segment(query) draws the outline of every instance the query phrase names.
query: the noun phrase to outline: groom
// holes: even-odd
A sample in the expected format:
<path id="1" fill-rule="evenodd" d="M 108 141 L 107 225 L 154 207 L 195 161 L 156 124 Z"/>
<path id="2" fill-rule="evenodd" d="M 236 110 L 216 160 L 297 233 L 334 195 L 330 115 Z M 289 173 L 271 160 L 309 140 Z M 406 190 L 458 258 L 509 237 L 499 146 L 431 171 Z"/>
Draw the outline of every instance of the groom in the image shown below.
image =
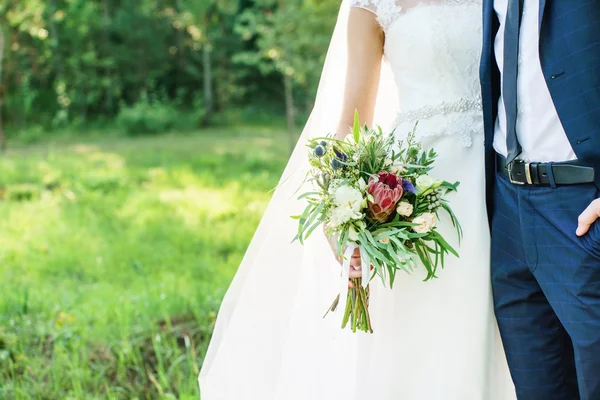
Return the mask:
<path id="1" fill-rule="evenodd" d="M 557 400 L 600 399 L 600 222 L 595 222 L 600 214 L 600 103 L 600 0 L 484 0 L 484 43 L 481 67 L 482 90 L 485 122 L 488 190 L 487 197 L 492 230 L 492 280 L 496 314 L 509 364 L 519 400 Z"/>

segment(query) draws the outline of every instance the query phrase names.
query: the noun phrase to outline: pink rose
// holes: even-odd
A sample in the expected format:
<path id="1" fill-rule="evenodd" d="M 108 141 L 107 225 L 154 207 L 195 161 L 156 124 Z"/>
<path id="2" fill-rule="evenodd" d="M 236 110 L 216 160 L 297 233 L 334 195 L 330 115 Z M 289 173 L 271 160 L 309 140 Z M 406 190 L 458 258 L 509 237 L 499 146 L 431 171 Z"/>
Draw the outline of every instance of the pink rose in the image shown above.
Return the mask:
<path id="1" fill-rule="evenodd" d="M 368 206 L 367 215 L 372 219 L 380 223 L 384 223 L 388 221 L 394 212 L 399 201 L 403 195 L 402 178 L 392 173 L 382 171 L 376 176 L 370 178 L 367 192 L 372 195 L 373 201 L 368 200 Z"/>

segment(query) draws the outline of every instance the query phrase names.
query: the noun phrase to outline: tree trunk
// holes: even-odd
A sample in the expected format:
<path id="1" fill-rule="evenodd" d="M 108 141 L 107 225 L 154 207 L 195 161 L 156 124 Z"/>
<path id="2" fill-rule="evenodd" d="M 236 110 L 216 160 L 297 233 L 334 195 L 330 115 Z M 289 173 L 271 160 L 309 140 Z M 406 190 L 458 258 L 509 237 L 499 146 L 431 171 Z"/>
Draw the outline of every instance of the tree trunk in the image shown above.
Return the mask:
<path id="1" fill-rule="evenodd" d="M 58 31 L 56 27 L 56 23 L 54 19 L 54 15 L 56 11 L 55 0 L 49 0 L 49 8 L 48 21 L 50 33 L 51 37 L 50 37 L 53 50 L 52 56 L 54 60 L 54 64 L 55 72 L 59 78 L 63 76 L 63 63 L 60 51 L 60 42 L 58 34 Z"/>
<path id="2" fill-rule="evenodd" d="M 59 34 L 54 16 L 57 10 L 55 0 L 49 0 L 46 18 L 48 23 L 50 35 L 50 41 L 52 48 L 52 52 L 53 70 L 55 74 L 54 79 L 54 85 L 56 89 L 56 83 L 61 81 L 65 75 L 64 68 L 65 63 L 63 61 L 61 50 L 61 44 Z M 85 102 L 81 113 L 86 119 L 87 107 L 87 102 Z M 74 53 L 78 53 L 80 50 L 76 44 L 72 50 Z M 77 94 L 80 95 L 87 89 L 81 87 Z M 64 110 L 65 106 L 62 104 L 58 104 L 58 110 Z M 73 73 L 78 74 L 81 73 L 79 69 Z M 75 101 L 74 103 L 79 103 L 79 101 Z M 68 91 L 68 87 L 64 89 Z"/>
<path id="3" fill-rule="evenodd" d="M 285 102 L 287 119 L 288 129 L 288 133 L 290 144 L 290 148 L 293 150 L 296 141 L 294 136 L 296 131 L 295 120 L 295 106 L 294 102 L 293 93 L 292 77 L 286 74 L 284 76 L 284 80 Z"/>
<path id="4" fill-rule="evenodd" d="M 4 54 L 5 40 L 2 23 L 0 25 L 0 151 L 6 150 L 7 144 L 3 128 L 3 118 L 2 120 L 4 93 L 4 87 L 2 77 L 2 70 Z"/>
<path id="5" fill-rule="evenodd" d="M 209 125 L 211 116 L 214 106 L 214 102 L 213 87 L 212 83 L 213 77 L 211 65 L 212 64 L 211 55 L 211 50 L 210 45 L 207 43 L 203 45 L 203 68 L 204 98 L 204 102 L 205 112 L 202 124 L 205 127 Z"/>

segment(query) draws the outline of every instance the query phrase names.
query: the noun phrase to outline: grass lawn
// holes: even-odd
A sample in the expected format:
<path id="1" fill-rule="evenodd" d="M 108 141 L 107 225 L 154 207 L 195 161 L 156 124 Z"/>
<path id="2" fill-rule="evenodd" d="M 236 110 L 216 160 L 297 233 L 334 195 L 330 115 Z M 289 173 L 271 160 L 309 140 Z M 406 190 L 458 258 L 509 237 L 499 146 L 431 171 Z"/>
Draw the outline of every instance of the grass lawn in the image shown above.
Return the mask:
<path id="1" fill-rule="evenodd" d="M 237 267 L 289 155 L 287 136 L 278 130 L 258 128 L 233 128 L 195 133 L 137 138 L 107 138 L 65 139 L 22 147 L 15 147 L 0 157 L 0 399 L 148 399 L 163 398 L 198 399 L 197 376 L 219 303 Z"/>

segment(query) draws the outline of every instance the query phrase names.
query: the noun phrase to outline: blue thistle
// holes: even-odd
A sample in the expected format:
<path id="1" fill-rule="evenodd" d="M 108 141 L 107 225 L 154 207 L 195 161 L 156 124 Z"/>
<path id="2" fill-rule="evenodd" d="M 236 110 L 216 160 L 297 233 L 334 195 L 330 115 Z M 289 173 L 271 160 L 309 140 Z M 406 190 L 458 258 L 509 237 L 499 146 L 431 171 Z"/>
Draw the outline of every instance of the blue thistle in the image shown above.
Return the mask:
<path id="1" fill-rule="evenodd" d="M 319 158 L 324 156 L 325 154 L 325 149 L 323 146 L 319 145 L 314 149 L 314 155 Z"/>
<path id="2" fill-rule="evenodd" d="M 343 168 L 344 165 L 342 163 L 339 158 L 334 158 L 331 163 L 331 167 L 335 170 L 337 170 Z"/>
<path id="3" fill-rule="evenodd" d="M 327 147 L 327 142 L 324 140 L 319 143 L 319 144 L 324 147 Z"/>
<path id="4" fill-rule="evenodd" d="M 408 192 L 415 194 L 417 194 L 417 191 L 413 184 L 409 181 L 408 180 L 404 180 L 403 179 L 402 184 L 403 191 Z"/>
<path id="5" fill-rule="evenodd" d="M 334 147 L 334 149 L 333 149 L 337 157 L 343 161 L 347 161 L 348 157 L 343 151 L 341 151 Z"/>

